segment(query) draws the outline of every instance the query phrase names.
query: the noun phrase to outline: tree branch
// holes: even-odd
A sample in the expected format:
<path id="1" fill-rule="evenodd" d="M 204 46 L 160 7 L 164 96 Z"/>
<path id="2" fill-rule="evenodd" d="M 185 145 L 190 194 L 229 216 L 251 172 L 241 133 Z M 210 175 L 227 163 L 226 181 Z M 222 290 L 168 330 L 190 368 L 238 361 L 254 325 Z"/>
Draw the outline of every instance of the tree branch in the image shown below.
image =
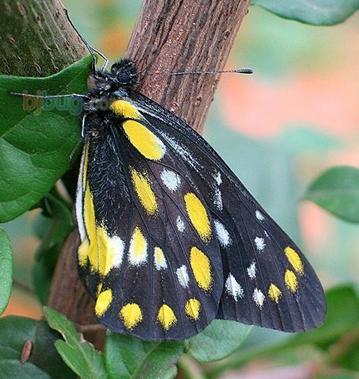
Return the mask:
<path id="1" fill-rule="evenodd" d="M 146 75 L 140 85 L 141 92 L 172 111 L 185 120 L 197 131 L 202 131 L 204 121 L 217 85 L 219 75 L 187 75 L 183 76 L 165 75 L 170 72 L 201 70 L 218 70 L 223 69 L 243 18 L 247 12 L 250 0 L 197 0 L 164 0 L 158 1 L 150 0 L 145 2 L 130 41 L 128 49 L 128 56 L 136 62 L 139 71 L 146 70 Z"/>
<path id="2" fill-rule="evenodd" d="M 139 84 L 138 90 L 183 118 L 198 131 L 202 130 L 204 120 L 213 97 L 219 75 L 192 75 L 182 76 L 166 75 L 170 72 L 198 70 L 218 70 L 223 69 L 241 22 L 247 11 L 250 0 L 156 0 L 145 1 L 128 47 L 128 56 L 136 62 L 139 72 L 146 74 Z M 42 9 L 37 0 L 18 1 L 14 4 L 10 0 L 3 1 L 7 16 L 18 22 L 21 13 L 15 4 L 19 4 L 26 9 L 27 19 L 31 25 L 26 25 L 26 32 L 38 36 L 35 42 L 28 37 L 13 41 L 14 36 L 18 34 L 15 27 L 9 34 L 7 45 L 11 52 L 7 52 L 0 63 L 0 70 L 20 75 L 27 74 L 47 75 L 74 61 L 83 54 L 83 45 L 65 17 L 58 0 L 46 0 Z M 48 303 L 81 325 L 94 324 L 94 303 L 85 290 L 77 275 L 77 249 L 80 241 L 76 230 L 69 237 L 64 245 L 57 264 Z M 99 348 L 103 341 L 103 334 L 95 331 L 94 342 Z M 64 27 L 59 27 L 55 21 L 60 17 Z M 21 57 L 21 62 L 29 62 L 29 67 L 24 67 L 17 57 Z M 69 44 L 67 51 L 61 49 Z M 41 23 L 35 15 L 40 15 Z M 35 53 L 41 51 L 40 56 Z"/>
<path id="3" fill-rule="evenodd" d="M 0 0 L 0 45 L 1 49 L 0 64 L 0 73 L 4 74 L 22 76 L 46 76 L 57 72 L 87 54 L 83 43 L 76 32 L 69 23 L 62 4 L 60 0 L 44 0 L 40 1 L 34 0 Z"/>

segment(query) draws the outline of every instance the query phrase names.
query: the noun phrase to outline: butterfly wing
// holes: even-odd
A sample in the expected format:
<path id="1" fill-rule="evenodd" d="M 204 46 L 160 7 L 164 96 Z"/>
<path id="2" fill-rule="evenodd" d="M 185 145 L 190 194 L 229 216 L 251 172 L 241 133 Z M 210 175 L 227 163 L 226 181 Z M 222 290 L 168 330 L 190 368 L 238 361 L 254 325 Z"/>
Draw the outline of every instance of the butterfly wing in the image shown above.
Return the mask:
<path id="1" fill-rule="evenodd" d="M 167 110 L 140 94 L 134 94 L 132 100 L 151 126 L 154 133 L 162 138 L 169 152 L 174 155 L 181 164 L 180 169 L 186 168 L 203 199 L 209 212 L 221 253 L 223 269 L 224 285 L 217 318 L 228 319 L 290 332 L 307 330 L 318 326 L 324 322 L 326 311 L 325 298 L 322 287 L 313 269 L 295 244 L 271 218 L 250 194 L 239 180 L 207 142 L 183 121 Z"/>
<path id="2" fill-rule="evenodd" d="M 184 339 L 196 334 L 216 317 L 223 288 L 222 261 L 217 240 L 213 234 L 214 227 L 206 202 L 193 179 L 189 170 L 166 145 L 165 141 L 155 135 L 153 127 L 144 120 L 136 120 L 137 115 L 132 115 L 132 120 L 126 120 L 115 114 L 108 114 L 100 119 L 86 118 L 86 128 L 91 130 L 86 140 L 81 165 L 77 192 L 76 213 L 82 242 L 78 252 L 80 275 L 89 291 L 96 300 L 95 312 L 100 322 L 113 331 L 132 334 L 145 339 Z M 96 130 L 96 125 L 102 125 L 101 130 Z"/>

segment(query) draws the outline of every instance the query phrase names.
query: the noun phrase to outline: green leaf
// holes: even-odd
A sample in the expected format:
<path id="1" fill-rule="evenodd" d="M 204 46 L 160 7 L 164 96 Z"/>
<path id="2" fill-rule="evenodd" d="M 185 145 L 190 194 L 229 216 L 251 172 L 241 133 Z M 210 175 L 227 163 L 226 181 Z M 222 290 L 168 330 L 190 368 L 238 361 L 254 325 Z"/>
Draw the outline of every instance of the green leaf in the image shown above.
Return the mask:
<path id="1" fill-rule="evenodd" d="M 324 324 L 320 327 L 314 330 L 296 334 L 283 339 L 278 342 L 258 346 L 254 345 L 233 355 L 228 359 L 207 370 L 207 376 L 210 378 L 217 378 L 221 373 L 230 369 L 236 369 L 242 366 L 251 360 L 266 357 L 277 356 L 282 353 L 287 353 L 292 350 L 303 346 L 312 345 L 316 346 L 324 350 L 326 350 L 340 339 L 344 335 L 349 333 L 359 326 L 359 296 L 354 285 L 342 285 L 332 288 L 326 292 L 327 306 L 327 318 Z"/>
<path id="2" fill-rule="evenodd" d="M 332 288 L 326 292 L 327 308 L 327 317 L 325 323 L 320 327 L 314 330 L 298 334 L 292 337 L 288 340 L 288 344 L 294 346 L 299 346 L 309 344 L 314 344 L 324 349 L 326 349 L 334 343 L 343 335 L 349 332 L 359 324 L 359 296 L 354 286 L 350 285 L 343 285 Z"/>
<path id="3" fill-rule="evenodd" d="M 252 326 L 245 325 L 234 321 L 220 320 L 213 320 L 210 325 L 197 335 L 187 340 L 188 353 L 194 357 L 197 360 L 201 362 L 208 362 L 225 358 L 239 348 L 247 337 L 252 327 Z"/>
<path id="4" fill-rule="evenodd" d="M 68 206 L 57 196 L 48 192 L 44 197 L 42 206 L 44 210 L 42 220 L 46 225 L 46 231 L 37 227 L 38 231 L 38 236 L 41 240 L 41 244 L 36 253 L 36 257 L 35 264 L 33 268 L 33 277 L 34 289 L 43 305 L 47 302 L 49 291 L 54 270 L 56 265 L 57 259 L 65 239 L 73 229 L 72 213 Z"/>
<path id="5" fill-rule="evenodd" d="M 344 21 L 359 9 L 359 0 L 289 0 L 251 0 L 252 5 L 258 5 L 273 13 L 274 13 L 281 17 L 300 21 L 307 24 L 318 25 L 331 25 L 340 23 Z"/>
<path id="6" fill-rule="evenodd" d="M 51 330 L 44 321 L 38 321 L 15 316 L 10 316 L 0 319 L 0 376 L 4 378 L 29 379 L 31 378 L 50 379 L 71 379 L 76 377 L 66 366 L 56 351 L 54 343 L 60 336 Z M 31 342 L 28 358 L 23 364 L 20 360 L 24 346 L 27 341 Z"/>
<path id="7" fill-rule="evenodd" d="M 304 199 L 312 201 L 321 207 L 332 213 L 336 216 L 350 222 L 359 223 L 359 169 L 347 166 L 340 166 L 331 168 L 323 173 L 316 179 L 311 184 L 304 195 Z"/>
<path id="8" fill-rule="evenodd" d="M 12 287 L 13 269 L 13 259 L 12 254 L 11 243 L 5 231 L 0 228 L 0 271 L 1 275 L 0 290 L 0 314 L 2 314 L 6 308 L 8 304 L 10 297 Z"/>
<path id="9" fill-rule="evenodd" d="M 65 341 L 60 340 L 56 341 L 55 346 L 58 352 L 64 361 L 79 377 L 89 379 L 106 379 L 107 377 L 104 365 L 103 353 L 97 352 L 91 344 L 83 340 L 82 336 L 77 332 L 74 324 L 63 315 L 48 307 L 44 307 L 44 311 L 50 327 L 58 331 L 63 337 Z"/>
<path id="10" fill-rule="evenodd" d="M 86 57 L 56 74 L 45 78 L 31 78 L 0 75 L 0 191 L 1 195 L 0 206 L 0 222 L 6 222 L 18 216 L 33 206 L 52 188 L 54 184 L 68 169 L 70 165 L 69 157 L 80 138 L 79 101 L 72 98 L 63 98 L 43 101 L 37 98 L 25 98 L 9 94 L 14 92 L 49 95 L 71 93 L 86 93 L 86 85 L 91 57 Z"/>
<path id="11" fill-rule="evenodd" d="M 359 328 L 357 328 L 353 338 L 355 338 L 354 342 L 350 343 L 346 350 L 335 360 L 335 363 L 341 367 L 346 369 L 348 370 L 359 371 Z M 350 337 L 351 336 L 347 336 L 347 341 Z M 338 347 L 341 348 L 341 346 Z"/>
<path id="12" fill-rule="evenodd" d="M 173 377 L 175 370 L 174 366 L 183 352 L 184 346 L 183 342 L 167 341 L 153 342 L 145 341 L 132 337 L 109 332 L 106 339 L 105 354 L 105 362 L 108 375 L 110 379 L 125 379 L 129 378 L 134 379 L 146 379 L 169 378 Z"/>

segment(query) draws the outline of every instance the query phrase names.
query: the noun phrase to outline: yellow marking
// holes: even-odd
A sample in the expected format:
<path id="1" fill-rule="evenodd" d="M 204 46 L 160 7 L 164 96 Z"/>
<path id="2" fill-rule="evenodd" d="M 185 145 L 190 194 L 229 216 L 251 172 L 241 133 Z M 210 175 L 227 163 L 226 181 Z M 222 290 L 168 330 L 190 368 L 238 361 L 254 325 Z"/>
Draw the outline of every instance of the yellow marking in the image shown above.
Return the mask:
<path id="1" fill-rule="evenodd" d="M 102 290 L 103 285 L 100 281 L 100 283 L 98 283 L 97 288 L 97 296 L 99 296 L 99 294 L 100 294 Z"/>
<path id="2" fill-rule="evenodd" d="M 138 304 L 134 303 L 129 303 L 127 304 L 121 308 L 120 312 L 120 316 L 122 319 L 124 324 L 127 329 L 132 329 L 136 326 L 141 322 L 143 318 L 141 309 Z"/>
<path id="3" fill-rule="evenodd" d="M 114 265 L 115 256 L 117 252 L 116 253 L 115 247 L 111 239 L 108 235 L 104 227 L 96 227 L 97 241 L 97 245 L 99 261 L 98 264 L 98 271 L 102 276 L 106 276 Z"/>
<path id="4" fill-rule="evenodd" d="M 201 304 L 197 299 L 193 298 L 190 298 L 186 303 L 185 307 L 185 311 L 186 315 L 194 320 L 197 320 L 199 317 L 200 310 L 201 308 Z"/>
<path id="5" fill-rule="evenodd" d="M 95 312 L 98 318 L 99 317 L 100 317 L 106 312 L 110 305 L 112 301 L 112 291 L 113 290 L 109 289 L 102 292 L 98 295 L 95 307 Z"/>
<path id="6" fill-rule="evenodd" d="M 154 250 L 154 254 L 155 266 L 157 270 L 160 270 L 162 268 L 167 268 L 167 265 L 165 257 L 163 252 L 161 248 L 159 247 L 155 247 Z"/>
<path id="7" fill-rule="evenodd" d="M 177 321 L 177 319 L 173 311 L 167 304 L 163 304 L 159 310 L 157 317 L 157 318 L 162 325 L 165 330 L 167 330 L 174 325 Z"/>
<path id="8" fill-rule="evenodd" d="M 104 276 L 111 270 L 110 261 L 111 260 L 109 256 L 113 254 L 114 253 L 110 250 L 108 240 L 109 238 L 104 228 L 102 227 L 98 227 L 96 228 L 97 240 L 97 245 L 99 261 L 98 264 L 98 272 Z"/>
<path id="9" fill-rule="evenodd" d="M 142 233 L 141 229 L 137 226 L 136 226 L 133 233 L 130 244 L 129 253 L 129 259 L 131 264 L 137 265 L 146 261 L 147 257 L 147 242 L 145 238 Z"/>
<path id="10" fill-rule="evenodd" d="M 303 263 L 299 255 L 295 250 L 290 247 L 286 247 L 284 250 L 284 252 L 288 260 L 296 272 L 297 272 L 303 275 L 304 271 Z"/>
<path id="11" fill-rule="evenodd" d="M 290 270 L 286 270 L 285 275 L 285 283 L 288 289 L 293 293 L 294 293 L 297 291 L 298 287 L 298 281 L 296 275 Z"/>
<path id="12" fill-rule="evenodd" d="M 91 269 L 93 271 L 98 271 L 99 263 L 98 251 L 97 246 L 97 240 L 95 218 L 95 214 L 92 195 L 90 191 L 88 183 L 87 183 L 85 192 L 84 201 L 84 215 L 85 225 L 90 244 L 89 249 L 88 255 L 90 263 Z"/>
<path id="13" fill-rule="evenodd" d="M 196 247 L 192 247 L 190 253 L 190 263 L 194 276 L 199 287 L 206 290 L 210 289 L 212 282 L 211 266 L 209 258 L 200 250 Z"/>
<path id="14" fill-rule="evenodd" d="M 187 212 L 192 224 L 198 233 L 201 238 L 204 242 L 209 242 L 211 235 L 211 227 L 207 212 L 203 204 L 194 193 L 187 193 L 184 197 Z"/>
<path id="15" fill-rule="evenodd" d="M 116 100 L 110 105 L 110 109 L 117 115 L 125 117 L 123 118 L 139 119 L 142 117 L 141 116 L 137 109 L 129 102 L 124 100 Z"/>
<path id="16" fill-rule="evenodd" d="M 165 152 L 165 147 L 161 140 L 145 126 L 138 122 L 132 120 L 128 120 L 123 123 L 123 127 L 126 134 L 129 140 L 134 147 L 146 158 L 152 160 L 160 160 L 164 156 Z"/>
<path id="17" fill-rule="evenodd" d="M 87 239 L 85 239 L 81 244 L 79 247 L 78 252 L 78 258 L 79 264 L 81 267 L 85 267 L 87 264 L 88 257 L 89 253 L 89 243 Z"/>
<path id="18" fill-rule="evenodd" d="M 156 197 L 152 189 L 148 178 L 140 173 L 134 169 L 131 169 L 131 177 L 134 188 L 139 199 L 142 205 L 148 214 L 151 215 L 155 214 L 158 209 Z"/>
<path id="19" fill-rule="evenodd" d="M 280 289 L 275 285 L 272 282 L 268 290 L 268 295 L 271 300 L 277 303 L 278 303 L 281 297 L 282 297 L 282 293 Z"/>

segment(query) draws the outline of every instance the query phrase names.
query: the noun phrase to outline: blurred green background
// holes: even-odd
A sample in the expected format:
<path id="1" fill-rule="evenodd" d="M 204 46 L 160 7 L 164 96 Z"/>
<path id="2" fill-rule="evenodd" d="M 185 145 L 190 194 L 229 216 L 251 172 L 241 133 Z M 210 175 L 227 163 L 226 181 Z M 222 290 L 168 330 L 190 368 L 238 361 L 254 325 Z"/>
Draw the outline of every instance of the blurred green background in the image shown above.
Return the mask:
<path id="1" fill-rule="evenodd" d="M 338 220 L 311 203 L 301 201 L 301 197 L 308 184 L 324 169 L 331 166 L 345 164 L 359 166 L 359 110 L 358 106 L 359 14 L 355 15 L 342 24 L 330 27 L 315 27 L 279 18 L 258 7 L 251 7 L 241 27 L 230 57 L 228 67 L 250 67 L 255 71 L 253 76 L 239 76 L 223 75 L 205 127 L 205 136 L 260 202 L 301 247 L 315 268 L 326 289 L 340 283 L 358 282 L 359 262 L 359 238 L 358 227 Z M 123 56 L 141 5 L 140 0 L 64 0 L 75 25 L 88 42 L 114 61 Z M 30 292 L 32 287 L 31 269 L 38 242 L 32 231 L 40 216 L 37 211 L 33 211 L 6 225 L 15 249 L 15 285 L 12 300 L 5 314 L 18 314 L 37 318 L 41 317 L 41 307 Z M 240 372 L 243 378 L 295 378 L 298 372 L 280 368 L 282 360 L 297 365 L 311 357 L 312 351 L 305 351 L 298 355 L 281 356 L 277 361 L 257 363 Z M 255 327 L 244 348 L 285 338 L 284 334 Z M 305 362 L 300 364 L 303 379 L 310 368 Z"/>

